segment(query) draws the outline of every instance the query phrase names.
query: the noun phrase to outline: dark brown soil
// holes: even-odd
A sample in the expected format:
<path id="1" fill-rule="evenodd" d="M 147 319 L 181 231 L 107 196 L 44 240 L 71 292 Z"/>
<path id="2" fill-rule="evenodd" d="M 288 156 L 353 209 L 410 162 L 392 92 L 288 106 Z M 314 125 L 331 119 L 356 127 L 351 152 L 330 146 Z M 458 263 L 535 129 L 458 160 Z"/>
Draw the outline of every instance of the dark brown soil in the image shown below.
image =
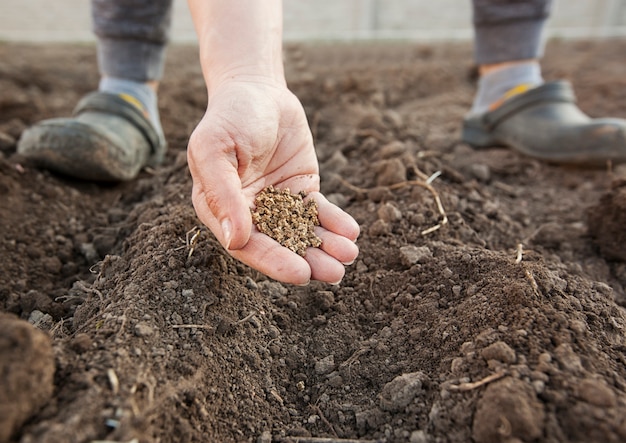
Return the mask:
<path id="1" fill-rule="evenodd" d="M 320 157 L 323 192 L 353 215 L 362 227 L 360 256 L 339 286 L 315 283 L 303 288 L 276 283 L 230 258 L 197 219 L 190 201 L 191 183 L 185 156 L 186 140 L 205 109 L 206 98 L 194 47 L 171 47 L 160 107 L 170 148 L 165 164 L 128 184 L 108 186 L 69 180 L 31 167 L 14 153 L 22 129 L 43 118 L 68 115 L 79 98 L 98 83 L 93 46 L 35 46 L 0 44 L 0 309 L 24 320 L 2 330 L 0 398 L 32 417 L 5 418 L 2 429 L 15 429 L 11 442 L 268 442 L 363 441 L 426 443 L 445 442 L 626 442 L 626 353 L 625 168 L 585 169 L 544 164 L 504 149 L 474 150 L 459 141 L 460 122 L 471 102 L 474 89 L 470 45 L 291 46 L 286 51 L 288 81 L 305 105 Z M 581 107 L 592 116 L 626 117 L 625 41 L 553 42 L 547 47 L 544 74 L 547 79 L 564 78 L 574 82 Z M 48 333 L 52 345 L 24 326 L 26 320 Z M 45 376 L 51 346 L 54 358 L 54 379 Z M 430 190 L 423 181 L 439 171 Z M 445 212 L 436 207 L 437 194 Z"/>

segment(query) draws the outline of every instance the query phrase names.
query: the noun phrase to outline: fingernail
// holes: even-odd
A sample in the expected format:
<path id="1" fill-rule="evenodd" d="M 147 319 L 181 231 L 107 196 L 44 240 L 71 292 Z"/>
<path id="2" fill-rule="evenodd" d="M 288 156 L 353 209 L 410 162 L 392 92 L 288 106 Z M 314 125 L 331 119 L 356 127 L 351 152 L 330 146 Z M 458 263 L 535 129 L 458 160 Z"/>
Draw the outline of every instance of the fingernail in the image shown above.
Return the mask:
<path id="1" fill-rule="evenodd" d="M 229 249 L 232 237 L 232 224 L 230 220 L 228 219 L 224 219 L 221 223 L 222 233 L 224 241 L 224 245 L 226 249 Z"/>

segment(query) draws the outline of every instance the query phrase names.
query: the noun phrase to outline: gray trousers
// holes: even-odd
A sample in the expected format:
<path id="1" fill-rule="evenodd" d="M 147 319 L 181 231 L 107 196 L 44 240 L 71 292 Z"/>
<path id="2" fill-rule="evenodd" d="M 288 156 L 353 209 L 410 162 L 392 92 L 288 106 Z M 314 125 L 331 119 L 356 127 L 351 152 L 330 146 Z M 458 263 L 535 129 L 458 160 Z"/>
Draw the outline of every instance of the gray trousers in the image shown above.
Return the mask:
<path id="1" fill-rule="evenodd" d="M 98 38 L 98 57 L 101 75 L 140 81 L 158 80 L 162 77 L 166 46 L 168 39 L 172 13 L 172 0 L 92 0 L 93 29 Z M 537 58 L 542 55 L 542 30 L 551 8 L 552 0 L 473 0 L 473 21 L 475 32 L 475 59 L 478 64 L 486 64 L 514 60 Z"/>

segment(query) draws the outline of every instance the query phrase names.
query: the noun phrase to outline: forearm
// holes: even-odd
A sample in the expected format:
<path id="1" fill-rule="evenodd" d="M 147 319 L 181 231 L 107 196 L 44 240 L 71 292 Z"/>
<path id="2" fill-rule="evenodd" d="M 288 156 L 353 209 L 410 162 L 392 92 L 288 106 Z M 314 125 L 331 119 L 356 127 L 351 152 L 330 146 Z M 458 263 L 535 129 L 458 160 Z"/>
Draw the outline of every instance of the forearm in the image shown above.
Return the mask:
<path id="1" fill-rule="evenodd" d="M 282 57 L 282 0 L 188 0 L 188 2 L 198 37 L 200 52 L 200 61 L 209 93 L 221 83 L 230 79 L 255 80 L 285 84 Z"/>

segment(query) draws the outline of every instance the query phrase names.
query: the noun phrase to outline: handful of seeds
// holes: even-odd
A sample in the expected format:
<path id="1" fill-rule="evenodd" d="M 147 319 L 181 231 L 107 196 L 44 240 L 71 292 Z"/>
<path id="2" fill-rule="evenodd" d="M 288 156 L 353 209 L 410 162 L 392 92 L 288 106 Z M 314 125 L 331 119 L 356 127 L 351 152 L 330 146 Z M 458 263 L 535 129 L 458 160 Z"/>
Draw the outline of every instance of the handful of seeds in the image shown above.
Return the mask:
<path id="1" fill-rule="evenodd" d="M 259 231 L 267 235 L 301 256 L 305 255 L 308 246 L 319 247 L 323 241 L 314 233 L 314 227 L 319 224 L 317 203 L 312 198 L 304 202 L 305 193 L 291 194 L 289 189 L 279 190 L 270 185 L 259 193 L 255 199 L 255 207 L 252 211 L 252 219 Z"/>

